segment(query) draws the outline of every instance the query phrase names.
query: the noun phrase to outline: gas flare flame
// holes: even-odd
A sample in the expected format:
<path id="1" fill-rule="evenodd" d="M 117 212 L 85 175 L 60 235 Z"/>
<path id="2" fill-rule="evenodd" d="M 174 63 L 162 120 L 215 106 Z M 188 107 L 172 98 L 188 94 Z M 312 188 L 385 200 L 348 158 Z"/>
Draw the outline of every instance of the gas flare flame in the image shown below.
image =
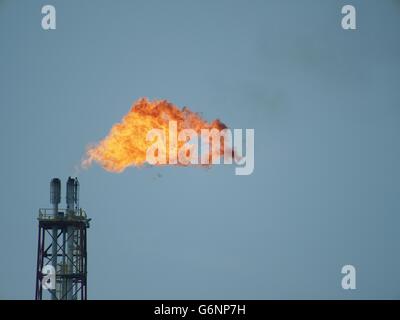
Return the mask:
<path id="1" fill-rule="evenodd" d="M 181 109 L 166 100 L 158 100 L 150 101 L 145 98 L 141 98 L 132 105 L 131 109 L 123 118 L 120 123 L 114 125 L 107 136 L 97 144 L 88 147 L 86 154 L 82 162 L 82 167 L 87 168 L 94 162 L 98 163 L 106 170 L 112 172 L 122 172 L 129 166 L 139 167 L 146 164 L 146 152 L 153 142 L 146 139 L 148 132 L 155 128 L 165 131 L 165 136 L 169 138 L 169 125 L 170 121 L 176 121 L 178 131 L 185 129 L 192 129 L 199 135 L 202 129 L 216 129 L 220 131 L 228 127 L 217 119 L 209 123 L 203 119 L 199 114 L 192 111 L 185 107 Z M 222 141 L 220 148 L 211 152 L 208 156 L 212 157 L 212 153 L 218 157 L 224 154 L 224 145 Z M 171 148 L 166 147 L 166 157 L 169 164 Z M 186 142 L 178 141 L 174 148 L 178 149 Z M 180 162 L 175 165 L 182 165 Z M 169 142 L 167 138 L 167 147 Z"/>

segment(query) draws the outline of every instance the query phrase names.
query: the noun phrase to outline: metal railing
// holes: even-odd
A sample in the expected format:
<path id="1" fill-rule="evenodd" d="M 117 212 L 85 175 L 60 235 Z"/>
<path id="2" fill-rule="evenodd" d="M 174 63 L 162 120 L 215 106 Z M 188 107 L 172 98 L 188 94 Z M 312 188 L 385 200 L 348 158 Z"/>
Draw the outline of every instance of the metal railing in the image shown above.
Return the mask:
<path id="1" fill-rule="evenodd" d="M 73 211 L 65 209 L 58 209 L 58 214 L 54 215 L 54 209 L 50 208 L 40 208 L 39 210 L 38 219 L 41 220 L 54 220 L 61 221 L 82 220 L 87 220 L 87 216 L 85 211 L 81 208 L 77 210 L 73 210 Z"/>

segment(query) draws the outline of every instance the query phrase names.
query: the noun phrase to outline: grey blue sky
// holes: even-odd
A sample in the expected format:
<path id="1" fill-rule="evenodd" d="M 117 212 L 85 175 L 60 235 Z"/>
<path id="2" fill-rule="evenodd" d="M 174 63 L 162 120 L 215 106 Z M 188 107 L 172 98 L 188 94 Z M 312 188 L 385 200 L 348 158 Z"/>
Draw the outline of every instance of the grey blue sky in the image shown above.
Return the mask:
<path id="1" fill-rule="evenodd" d="M 255 172 L 250 176 L 235 176 L 232 166 L 216 166 L 208 170 L 193 168 L 130 168 L 120 174 L 109 173 L 96 165 L 79 173 L 82 206 L 93 220 L 89 230 L 88 295 L 90 299 L 186 299 L 365 298 L 400 298 L 400 188 L 400 103 L 400 2 L 392 0 L 346 1 L 254 1 L 121 1 L 20 1 L 0 0 L 0 171 L 1 183 L 0 242 L 0 299 L 32 299 L 34 295 L 38 207 L 49 207 L 49 181 L 54 175 L 64 180 L 74 174 L 87 145 L 104 137 L 113 124 L 120 120 L 134 101 L 141 97 L 165 99 L 199 112 L 208 120 L 219 118 L 231 128 L 255 128 Z M 352 3 L 357 9 L 357 31 L 344 31 L 341 27 L 341 6 Z M 357 269 L 357 290 L 347 292 L 341 288 L 341 266 L 352 263 Z M 45 31 L 41 28 L 41 6 L 53 4 L 57 11 L 57 30 Z"/>

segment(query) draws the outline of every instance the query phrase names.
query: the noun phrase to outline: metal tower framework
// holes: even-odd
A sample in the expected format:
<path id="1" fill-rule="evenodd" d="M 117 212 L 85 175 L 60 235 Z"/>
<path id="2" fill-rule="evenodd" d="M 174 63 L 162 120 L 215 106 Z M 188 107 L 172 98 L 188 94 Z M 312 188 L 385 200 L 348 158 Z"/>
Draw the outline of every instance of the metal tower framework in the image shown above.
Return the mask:
<path id="1" fill-rule="evenodd" d="M 39 223 L 36 280 L 36 286 L 35 299 L 40 300 L 44 299 L 43 290 L 48 291 L 52 300 L 87 300 L 87 228 L 89 228 L 89 221 L 84 210 L 78 208 L 78 188 L 79 184 L 76 179 L 69 178 L 67 185 L 67 209 L 58 209 L 58 204 L 60 201 L 60 183 L 58 179 L 53 179 L 51 186 L 51 201 L 53 204 L 53 209 L 39 209 L 39 214 L 38 219 Z M 55 288 L 47 290 L 43 288 L 44 275 L 43 271 L 46 266 L 51 266 L 55 272 Z M 73 193 L 71 196 L 68 190 Z"/>

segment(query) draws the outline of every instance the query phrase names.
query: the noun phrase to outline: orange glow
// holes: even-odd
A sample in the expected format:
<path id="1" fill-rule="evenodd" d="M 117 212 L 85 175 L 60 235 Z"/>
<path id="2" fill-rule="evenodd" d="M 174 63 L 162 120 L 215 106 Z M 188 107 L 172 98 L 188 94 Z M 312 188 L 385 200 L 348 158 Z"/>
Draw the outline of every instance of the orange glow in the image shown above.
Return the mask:
<path id="1" fill-rule="evenodd" d="M 107 136 L 97 144 L 91 146 L 87 149 L 86 156 L 82 162 L 82 166 L 87 168 L 95 161 L 108 171 L 113 172 L 121 172 L 130 166 L 140 167 L 146 164 L 146 152 L 153 142 L 146 140 L 148 132 L 153 129 L 161 129 L 165 134 L 167 146 L 166 151 L 167 164 L 172 157 L 171 151 L 175 152 L 186 142 L 178 141 L 176 146 L 169 146 L 169 121 L 176 121 L 178 132 L 183 129 L 193 129 L 196 133 L 200 135 L 201 129 L 213 129 L 222 130 L 228 127 L 217 119 L 209 123 L 201 118 L 199 114 L 192 111 L 185 107 L 182 110 L 165 100 L 148 101 L 145 97 L 135 102 L 128 113 L 124 116 L 120 123 L 115 124 L 111 129 Z M 223 156 L 223 142 L 221 142 L 220 150 L 211 152 L 217 152 L 217 157 Z M 176 165 L 182 165 L 179 161 Z"/>

